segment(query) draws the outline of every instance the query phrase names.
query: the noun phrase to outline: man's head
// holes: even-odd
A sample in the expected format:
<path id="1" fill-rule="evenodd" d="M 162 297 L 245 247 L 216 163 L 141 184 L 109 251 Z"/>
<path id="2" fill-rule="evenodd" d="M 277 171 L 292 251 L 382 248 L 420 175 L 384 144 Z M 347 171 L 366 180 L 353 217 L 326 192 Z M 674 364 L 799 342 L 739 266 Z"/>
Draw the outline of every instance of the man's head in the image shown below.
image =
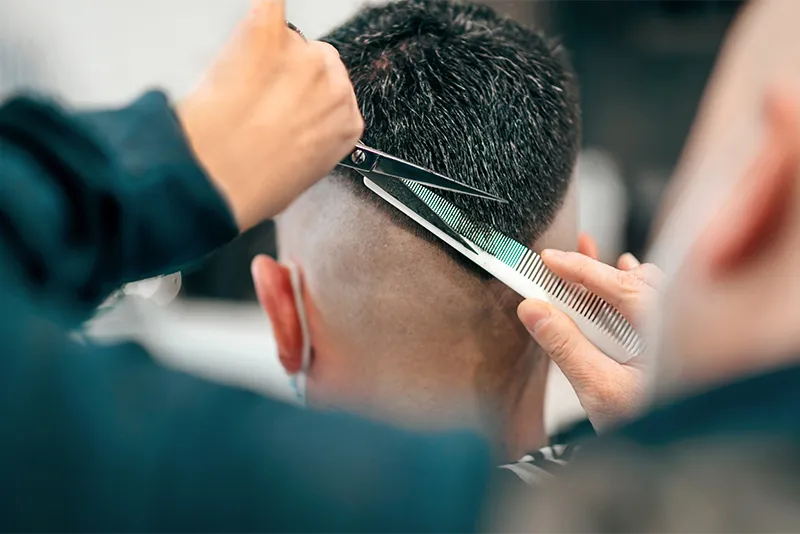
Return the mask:
<path id="1" fill-rule="evenodd" d="M 663 262 L 672 278 L 664 315 L 661 385 L 669 391 L 688 387 L 702 387 L 783 364 L 800 356 L 800 329 L 796 326 L 800 311 L 800 180 L 800 83 L 795 73 L 800 62 L 800 37 L 793 22 L 800 13 L 800 3 L 788 2 L 754 2 L 738 21 L 726 43 L 679 170 L 675 202 L 666 206 L 670 217 L 655 247 L 657 262 Z"/>
<path id="2" fill-rule="evenodd" d="M 338 169 L 290 207 L 277 221 L 280 258 L 300 265 L 314 351 L 309 376 L 309 401 L 364 412 L 415 426 L 470 426 L 502 432 L 502 439 L 534 445 L 541 432 L 541 411 L 547 365 L 516 318 L 517 295 L 472 266 L 363 186 L 357 175 Z M 328 36 L 348 67 L 366 124 L 365 144 L 509 199 L 508 204 L 448 195 L 464 211 L 526 244 L 573 248 L 576 237 L 575 207 L 569 189 L 581 134 L 577 94 L 572 75 L 558 48 L 536 34 L 482 6 L 445 0 L 404 0 L 384 6 L 369 8 Z M 300 332 L 286 268 L 263 257 L 254 264 L 254 276 L 262 303 L 271 317 L 283 365 L 291 372 L 299 370 Z"/>
<path id="3" fill-rule="evenodd" d="M 729 170 L 738 179 L 706 228 L 701 233 L 676 279 L 668 299 L 666 339 L 670 350 L 666 364 L 668 387 L 692 387 L 727 380 L 739 375 L 760 372 L 769 367 L 780 365 L 800 354 L 800 336 L 796 321 L 800 314 L 800 283 L 796 280 L 800 267 L 800 102 L 796 86 L 778 86 L 766 93 L 760 123 L 753 123 L 754 131 L 762 131 L 761 140 L 748 153 L 753 155 L 745 168 Z M 720 184 L 720 193 L 727 188 Z"/>

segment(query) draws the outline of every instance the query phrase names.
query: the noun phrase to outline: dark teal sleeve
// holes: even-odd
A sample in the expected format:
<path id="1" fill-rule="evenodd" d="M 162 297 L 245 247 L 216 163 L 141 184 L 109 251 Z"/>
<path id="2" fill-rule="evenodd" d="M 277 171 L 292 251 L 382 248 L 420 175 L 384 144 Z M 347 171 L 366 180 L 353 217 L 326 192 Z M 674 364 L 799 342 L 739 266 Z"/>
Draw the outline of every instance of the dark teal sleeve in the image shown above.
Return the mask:
<path id="1" fill-rule="evenodd" d="M 71 117 L 51 106 L 20 99 L 0 107 L 0 446 L 0 531 L 317 532 L 468 532 L 476 528 L 489 472 L 489 452 L 482 440 L 466 435 L 414 435 L 347 416 L 303 411 L 251 394 L 215 385 L 158 367 L 138 346 L 97 347 L 72 341 L 60 310 L 73 309 L 83 313 L 119 283 L 172 269 L 201 255 L 235 235 L 235 229 L 226 207 L 192 159 L 164 97 L 153 93 L 126 110 Z"/>
<path id="2" fill-rule="evenodd" d="M 417 436 L 345 415 L 306 411 L 160 368 L 136 345 L 102 348 L 80 345 L 65 338 L 59 326 L 35 315 L 23 301 L 5 301 L 15 312 L 0 321 L 0 336 L 5 346 L 0 363 L 0 473 L 4 473 L 0 496 L 0 531 L 272 532 L 470 532 L 476 529 L 486 491 L 491 457 L 484 442 L 466 434 Z"/>
<path id="3" fill-rule="evenodd" d="M 154 92 L 146 95 L 131 106 L 114 112 L 86 113 L 74 118 L 53 105 L 26 98 L 15 99 L 0 107 L 0 249 L 15 260 L 13 270 L 19 284 L 50 308 L 67 307 L 82 317 L 121 283 L 168 272 L 204 255 L 233 238 L 237 231 L 228 209 L 195 160 L 182 135 L 181 128 L 164 95 Z"/>

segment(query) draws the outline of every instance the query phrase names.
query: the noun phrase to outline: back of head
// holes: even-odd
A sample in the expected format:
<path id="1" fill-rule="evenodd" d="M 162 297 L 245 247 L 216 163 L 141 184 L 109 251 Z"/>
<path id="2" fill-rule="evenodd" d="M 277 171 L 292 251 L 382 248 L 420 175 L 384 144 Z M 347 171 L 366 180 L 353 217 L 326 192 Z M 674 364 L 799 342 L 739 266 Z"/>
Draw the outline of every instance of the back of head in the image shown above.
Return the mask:
<path id="1" fill-rule="evenodd" d="M 800 3 L 789 1 L 749 2 L 730 31 L 715 68 L 662 212 L 668 215 L 650 254 L 670 279 L 669 294 L 652 318 L 662 323 L 652 330 L 662 337 L 649 343 L 660 347 L 657 377 L 661 395 L 672 395 L 753 374 L 763 373 L 800 357 L 800 334 L 795 317 L 800 316 L 800 288 L 796 275 L 800 267 L 800 117 L 800 95 L 796 73 L 800 57 L 800 36 L 793 23 L 800 15 Z"/>
<path id="2" fill-rule="evenodd" d="M 487 7 L 448 0 L 405 0 L 366 9 L 324 39 L 337 48 L 350 73 L 366 126 L 363 143 L 508 199 L 508 205 L 450 194 L 445 196 L 479 221 L 489 223 L 519 241 L 532 245 L 557 219 L 567 193 L 578 149 L 580 133 L 577 93 L 570 70 L 556 45 Z M 515 317 L 516 296 L 468 263 L 369 190 L 355 173 L 339 170 L 304 195 L 278 221 L 279 253 L 300 263 L 320 328 L 317 332 L 315 351 L 323 338 L 341 354 L 336 368 L 364 374 L 363 379 L 382 391 L 415 389 L 397 378 L 399 365 L 414 367 L 418 389 L 429 391 L 445 386 L 428 382 L 434 378 L 487 390 L 499 388 L 511 374 L 526 375 L 530 362 L 519 363 L 519 355 L 530 343 Z M 574 216 L 567 216 L 566 226 L 574 233 Z M 513 363 L 502 355 L 516 353 Z"/>
<path id="3" fill-rule="evenodd" d="M 367 9 L 324 39 L 336 47 L 350 73 L 365 122 L 365 144 L 509 199 L 508 205 L 454 195 L 448 197 L 477 219 L 491 224 L 513 238 L 528 244 L 546 229 L 559 208 L 571 177 L 579 142 L 579 117 L 576 86 L 559 48 L 538 34 L 484 6 L 447 0 L 407 0 Z M 351 185 L 359 180 L 341 180 Z"/>

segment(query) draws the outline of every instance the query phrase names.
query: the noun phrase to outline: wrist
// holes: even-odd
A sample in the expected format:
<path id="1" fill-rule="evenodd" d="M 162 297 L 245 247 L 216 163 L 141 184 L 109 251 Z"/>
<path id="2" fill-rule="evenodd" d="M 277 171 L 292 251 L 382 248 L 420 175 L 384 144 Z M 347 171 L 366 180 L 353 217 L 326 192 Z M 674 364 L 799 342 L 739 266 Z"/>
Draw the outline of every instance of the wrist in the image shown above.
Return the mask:
<path id="1" fill-rule="evenodd" d="M 214 127 L 214 121 L 208 121 L 204 116 L 203 109 L 189 98 L 178 103 L 175 108 L 176 115 L 195 158 L 204 171 L 209 181 L 222 198 L 229 210 L 241 232 L 253 225 L 248 223 L 242 206 L 246 200 L 240 193 L 239 189 L 236 185 L 235 173 L 224 164 L 220 152 L 225 143 L 218 138 L 218 129 Z"/>

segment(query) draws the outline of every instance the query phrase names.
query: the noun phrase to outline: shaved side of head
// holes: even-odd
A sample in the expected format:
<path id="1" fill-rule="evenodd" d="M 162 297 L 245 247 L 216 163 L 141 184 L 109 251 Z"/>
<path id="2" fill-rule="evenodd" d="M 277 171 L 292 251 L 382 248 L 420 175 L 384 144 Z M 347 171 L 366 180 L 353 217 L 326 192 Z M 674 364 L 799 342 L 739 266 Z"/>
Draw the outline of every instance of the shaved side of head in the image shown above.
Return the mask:
<path id="1" fill-rule="evenodd" d="M 580 117 L 574 76 L 556 44 L 485 7 L 451 0 L 402 0 L 383 6 L 366 8 L 326 38 L 339 52 L 349 70 L 366 125 L 363 143 L 511 200 L 506 204 L 451 194 L 443 195 L 479 222 L 491 224 L 509 236 L 528 245 L 573 247 L 577 236 L 575 195 L 570 186 L 580 139 Z M 351 390 L 358 384 L 360 399 L 392 398 L 391 406 L 380 406 L 383 414 L 394 409 L 407 417 L 409 406 L 429 406 L 447 420 L 458 420 L 457 414 L 441 414 L 448 409 L 480 413 L 481 425 L 505 427 L 509 406 L 529 394 L 528 380 L 535 375 L 543 387 L 546 364 L 515 315 L 520 297 L 366 188 L 358 174 L 338 170 L 301 196 L 277 221 L 280 257 L 301 264 L 320 342 L 338 354 L 316 364 L 332 389 Z M 526 403 L 542 405 L 543 390 Z M 461 391 L 464 398 L 461 404 L 449 401 Z"/>

